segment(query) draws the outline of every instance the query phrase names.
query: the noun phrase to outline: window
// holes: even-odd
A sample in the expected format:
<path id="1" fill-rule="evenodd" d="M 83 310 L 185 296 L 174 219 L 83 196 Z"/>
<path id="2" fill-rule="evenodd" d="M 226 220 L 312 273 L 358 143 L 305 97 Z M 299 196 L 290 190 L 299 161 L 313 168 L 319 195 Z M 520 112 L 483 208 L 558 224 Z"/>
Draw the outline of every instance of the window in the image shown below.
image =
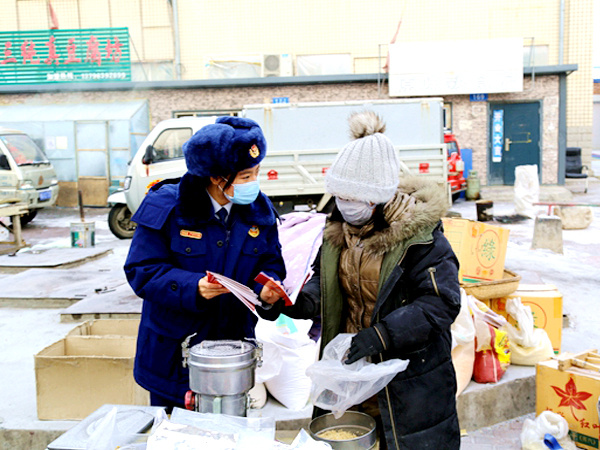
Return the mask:
<path id="1" fill-rule="evenodd" d="M 37 146 L 29 136 L 22 134 L 2 135 L 0 139 L 9 151 L 18 166 L 25 165 L 50 164 L 48 160 L 41 150 Z"/>
<path id="2" fill-rule="evenodd" d="M 192 136 L 192 128 L 179 128 L 177 129 L 171 129 L 163 131 L 154 142 L 153 149 L 153 162 L 159 162 L 183 157 L 182 145 Z"/>
<path id="3" fill-rule="evenodd" d="M 456 153 L 458 152 L 458 148 L 456 143 L 455 141 L 451 141 L 446 143 L 447 145 L 447 150 L 448 156 L 453 155 L 451 154 Z"/>
<path id="4" fill-rule="evenodd" d="M 537 66 L 541 66 L 548 65 L 549 61 L 549 45 L 529 45 L 531 46 L 523 45 L 523 63 L 524 67 Z"/>
<path id="5" fill-rule="evenodd" d="M 444 130 L 448 130 L 451 131 L 452 129 L 452 104 L 450 103 L 444 103 L 442 112 L 443 116 L 442 120 L 443 122 L 443 126 Z"/>

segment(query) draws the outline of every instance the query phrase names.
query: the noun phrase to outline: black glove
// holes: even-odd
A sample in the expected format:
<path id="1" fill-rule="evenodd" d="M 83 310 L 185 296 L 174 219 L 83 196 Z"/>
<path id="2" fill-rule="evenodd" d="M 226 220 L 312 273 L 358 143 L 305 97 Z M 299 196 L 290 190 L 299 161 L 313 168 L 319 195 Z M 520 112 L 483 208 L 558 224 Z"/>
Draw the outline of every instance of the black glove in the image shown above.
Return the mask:
<path id="1" fill-rule="evenodd" d="M 360 359 L 360 358 L 377 354 L 389 348 L 389 337 L 384 325 L 379 323 L 371 327 L 363 329 L 356 334 L 352 339 L 345 364 L 350 364 Z"/>

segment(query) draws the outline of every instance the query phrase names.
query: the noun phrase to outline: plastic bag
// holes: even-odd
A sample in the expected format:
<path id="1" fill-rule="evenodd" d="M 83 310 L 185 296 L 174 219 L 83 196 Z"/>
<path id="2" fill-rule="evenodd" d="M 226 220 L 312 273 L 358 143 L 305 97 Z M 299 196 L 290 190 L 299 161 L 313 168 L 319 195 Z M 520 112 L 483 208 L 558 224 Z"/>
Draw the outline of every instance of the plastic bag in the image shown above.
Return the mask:
<path id="1" fill-rule="evenodd" d="M 476 335 L 475 344 L 476 350 L 473 371 L 473 379 L 479 383 L 495 383 L 499 381 L 506 371 L 510 363 L 510 352 L 507 334 L 505 331 L 499 330 L 487 323 L 477 318 L 475 320 Z"/>
<path id="2" fill-rule="evenodd" d="M 235 436 L 237 448 L 264 448 L 262 443 L 275 440 L 275 419 L 272 417 L 240 417 L 222 414 L 201 413 L 178 408 L 174 408 L 171 416 L 171 422 L 176 424 L 193 426 L 201 430 L 226 435 Z"/>
<path id="3" fill-rule="evenodd" d="M 555 439 L 562 448 L 566 450 L 576 450 L 576 447 L 568 435 L 569 428 L 566 419 L 559 415 L 550 411 L 544 411 L 534 420 L 526 419 L 524 423 L 520 437 L 523 450 L 548 450 L 549 447 L 544 443 L 544 440 L 552 441 L 550 438 Z"/>
<path id="4" fill-rule="evenodd" d="M 475 335 L 475 329 L 474 322 L 469 309 L 467 295 L 465 291 L 461 287 L 461 307 L 459 313 L 451 327 L 452 345 L 452 362 L 456 373 L 457 385 L 457 397 L 466 387 L 472 378 L 475 355 L 474 345 Z"/>
<path id="5" fill-rule="evenodd" d="M 211 431 L 193 426 L 174 423 L 168 420 L 164 420 L 160 424 L 148 438 L 147 445 L 147 450 L 192 450 L 204 448 L 209 448 L 212 450 L 231 450 L 237 448 L 239 437 L 237 433 L 227 433 L 216 431 Z"/>
<path id="6" fill-rule="evenodd" d="M 489 324 L 498 329 L 502 329 L 506 327 L 508 323 L 506 318 L 497 313 L 490 308 L 484 303 L 480 301 L 473 296 L 467 295 L 469 306 L 474 318 L 481 320 Z"/>
<path id="7" fill-rule="evenodd" d="M 86 443 L 86 450 L 113 450 L 116 448 L 130 449 L 145 448 L 145 442 L 148 434 L 134 434 L 125 432 L 119 428 L 117 419 L 118 409 L 115 405 L 98 423 L 96 427 L 89 437 Z M 154 419 L 152 430 L 155 430 L 167 417 L 165 411 L 161 409 L 157 413 Z"/>
<path id="8" fill-rule="evenodd" d="M 534 366 L 538 362 L 546 360 L 553 356 L 554 353 L 552 344 L 548 335 L 544 329 L 534 328 L 534 320 L 530 307 L 522 304 L 521 299 L 517 297 L 508 299 L 506 305 L 506 310 L 517 322 L 518 328 L 510 324 L 507 325 L 507 331 L 511 345 L 511 363 L 519 365 L 525 365 Z"/>
<path id="9" fill-rule="evenodd" d="M 508 336 L 505 330 L 508 323 L 505 318 L 492 310 L 486 305 L 471 295 L 467 296 L 470 308 L 473 314 L 475 330 L 475 356 L 473 372 L 473 379 L 479 383 L 494 383 L 499 381 L 510 364 L 510 350 Z"/>
<path id="10" fill-rule="evenodd" d="M 313 405 L 323 409 L 332 411 L 336 419 L 342 416 L 349 407 L 359 404 L 374 395 L 385 387 L 394 377 L 398 373 L 404 371 L 409 364 L 408 360 L 395 359 L 376 364 L 367 362 L 366 358 L 362 358 L 354 363 L 347 365 L 342 361 L 350 347 L 351 341 L 354 334 L 338 334 L 324 349 L 322 359 L 309 367 L 305 372 L 312 381 L 310 396 Z"/>
<path id="11" fill-rule="evenodd" d="M 523 165 L 515 167 L 514 195 L 515 213 L 532 218 L 535 218 L 535 210 L 533 206 L 533 203 L 539 202 L 539 190 L 538 165 Z"/>
<path id="12" fill-rule="evenodd" d="M 469 301 L 465 290 L 461 288 L 460 290 L 461 294 L 461 305 L 459 313 L 455 320 L 451 326 L 452 348 L 456 347 L 458 345 L 469 344 L 475 339 L 475 329 L 472 317 L 469 308 Z"/>
<path id="13" fill-rule="evenodd" d="M 322 441 L 318 441 L 314 439 L 302 428 L 299 433 L 293 441 L 290 447 L 290 450 L 326 450 L 332 448 L 330 444 L 326 442 Z"/>

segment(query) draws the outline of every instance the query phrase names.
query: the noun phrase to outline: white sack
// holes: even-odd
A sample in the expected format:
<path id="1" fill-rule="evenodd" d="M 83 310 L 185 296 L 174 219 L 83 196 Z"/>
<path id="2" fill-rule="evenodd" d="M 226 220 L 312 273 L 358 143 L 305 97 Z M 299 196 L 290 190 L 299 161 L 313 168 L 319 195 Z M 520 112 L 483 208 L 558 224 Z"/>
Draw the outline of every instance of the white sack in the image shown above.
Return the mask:
<path id="1" fill-rule="evenodd" d="M 539 202 L 539 190 L 538 165 L 523 165 L 515 167 L 514 201 L 516 214 L 526 216 L 532 218 L 536 218 L 535 210 L 533 203 Z"/>
<path id="2" fill-rule="evenodd" d="M 310 379 L 306 376 L 306 370 L 318 357 L 318 347 L 315 341 L 311 340 L 308 335 L 308 331 L 312 325 L 312 321 L 291 319 L 285 316 L 275 322 L 259 319 L 256 328 L 256 339 L 265 345 L 270 344 L 277 346 L 280 354 L 281 367 L 278 374 L 265 381 L 265 385 L 270 394 L 288 409 L 295 410 L 303 409 L 307 404 L 309 398 L 311 383 Z"/>

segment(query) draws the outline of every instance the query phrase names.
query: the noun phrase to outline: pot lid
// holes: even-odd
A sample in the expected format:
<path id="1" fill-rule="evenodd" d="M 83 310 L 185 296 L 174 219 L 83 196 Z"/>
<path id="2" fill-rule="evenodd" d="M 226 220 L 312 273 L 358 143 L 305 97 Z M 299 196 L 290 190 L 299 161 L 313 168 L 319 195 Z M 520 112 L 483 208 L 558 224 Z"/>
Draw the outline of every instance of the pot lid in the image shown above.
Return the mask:
<path id="1" fill-rule="evenodd" d="M 253 344 L 245 341 L 237 340 L 219 340 L 215 341 L 205 340 L 191 348 L 190 352 L 192 356 L 210 357 L 212 358 L 238 356 L 251 352 L 256 348 Z"/>

